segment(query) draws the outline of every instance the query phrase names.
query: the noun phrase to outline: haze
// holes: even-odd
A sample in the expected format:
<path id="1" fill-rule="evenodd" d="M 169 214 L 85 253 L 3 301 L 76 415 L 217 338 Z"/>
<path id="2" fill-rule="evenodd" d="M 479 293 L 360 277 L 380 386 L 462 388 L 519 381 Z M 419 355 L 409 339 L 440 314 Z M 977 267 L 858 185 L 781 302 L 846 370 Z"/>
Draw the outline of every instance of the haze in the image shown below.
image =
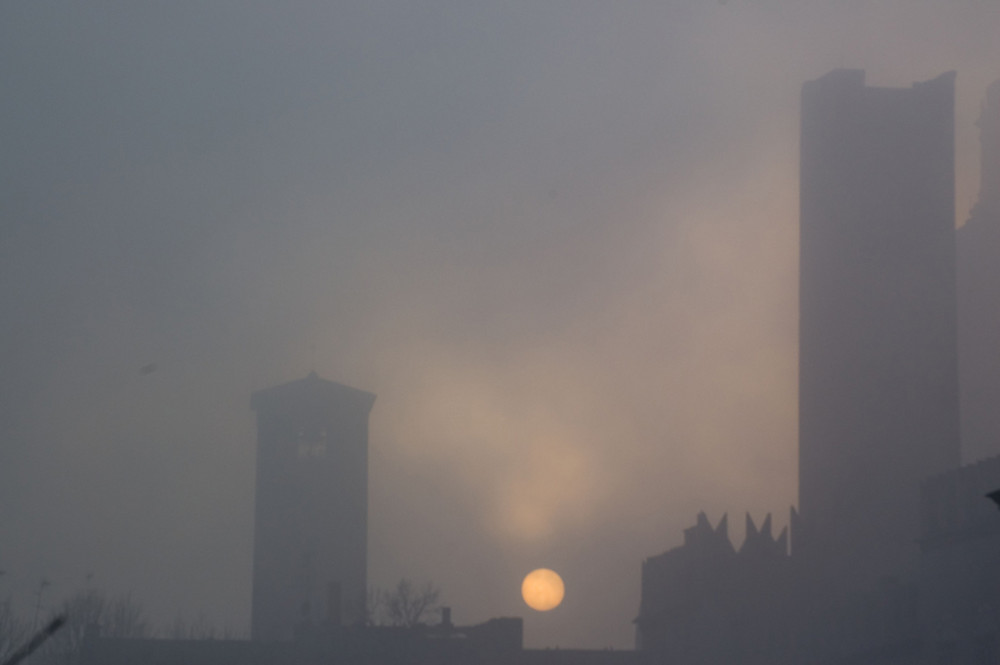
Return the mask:
<path id="1" fill-rule="evenodd" d="M 317 371 L 321 376 L 378 394 L 371 418 L 369 581 L 387 587 L 402 577 L 436 582 L 458 623 L 524 615 L 526 646 L 631 647 L 642 559 L 678 544 L 697 513 L 774 515 L 779 530 L 796 498 L 798 170 L 799 92 L 803 83 L 839 66 L 866 69 L 870 85 L 901 86 L 957 70 L 958 222 L 974 204 L 979 173 L 975 120 L 987 84 L 1000 76 L 1000 5 L 991 1 L 666 0 L 616 3 L 564 2 L 210 3 L 104 7 L 16 1 L 0 5 L 0 312 L 0 504 L 0 593 L 30 613 L 40 579 L 50 580 L 43 608 L 87 584 L 135 596 L 159 625 L 182 613 L 245 632 L 249 619 L 254 447 L 250 392 Z M 519 595 L 522 576 L 539 566 L 557 570 L 567 584 L 564 605 L 544 615 L 527 610 Z"/>

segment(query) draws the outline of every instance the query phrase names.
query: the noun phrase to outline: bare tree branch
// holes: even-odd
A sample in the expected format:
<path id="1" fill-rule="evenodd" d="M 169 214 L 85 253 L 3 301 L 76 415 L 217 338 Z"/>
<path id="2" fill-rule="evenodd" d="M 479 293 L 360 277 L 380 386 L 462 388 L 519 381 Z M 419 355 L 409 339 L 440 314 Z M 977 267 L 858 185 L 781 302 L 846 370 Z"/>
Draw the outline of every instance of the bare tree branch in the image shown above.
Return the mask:
<path id="1" fill-rule="evenodd" d="M 9 598 L 0 602 L 0 662 L 5 661 L 28 638 L 29 632 L 27 623 L 14 612 Z"/>
<path id="2" fill-rule="evenodd" d="M 149 636 L 150 632 L 143 608 L 129 594 L 109 599 L 103 592 L 93 589 L 84 589 L 64 601 L 54 614 L 67 616 L 66 626 L 45 645 L 41 652 L 44 660 L 52 665 L 76 665 L 79 661 L 85 639 L 89 634 L 94 633 L 107 637 L 128 638 L 140 638 Z"/>
<path id="3" fill-rule="evenodd" d="M 424 618 L 438 609 L 440 590 L 429 581 L 417 589 L 410 580 L 404 578 L 400 580 L 394 590 L 387 592 L 378 592 L 382 595 L 378 616 L 382 619 L 381 623 L 396 626 L 412 627 L 420 624 Z"/>

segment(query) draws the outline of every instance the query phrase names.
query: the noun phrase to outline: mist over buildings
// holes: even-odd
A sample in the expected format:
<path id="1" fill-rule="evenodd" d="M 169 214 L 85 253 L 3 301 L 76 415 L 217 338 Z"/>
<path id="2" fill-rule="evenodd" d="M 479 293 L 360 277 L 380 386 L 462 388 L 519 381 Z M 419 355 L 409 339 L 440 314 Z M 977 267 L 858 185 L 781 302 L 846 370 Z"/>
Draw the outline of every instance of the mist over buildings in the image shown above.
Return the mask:
<path id="1" fill-rule="evenodd" d="M 731 0 L 720 2 L 404 3 L 274 5 L 249 3 L 99 9 L 63 3 L 6 3 L 0 10 L 0 229 L 1 358 L 0 396 L 0 593 L 31 609 L 40 578 L 50 579 L 46 604 L 92 582 L 113 592 L 132 590 L 158 622 L 202 611 L 220 626 L 248 623 L 254 463 L 252 391 L 316 371 L 379 396 L 371 414 L 369 576 L 388 585 L 402 576 L 435 581 L 463 624 L 498 615 L 525 615 L 528 645 L 631 646 L 641 559 L 676 544 L 697 511 L 784 515 L 797 496 L 798 101 L 801 84 L 837 67 L 864 68 L 872 85 L 905 85 L 956 69 L 957 221 L 967 219 L 979 187 L 976 119 L 987 84 L 998 77 L 1000 6 L 980 1 L 849 3 Z M 537 566 L 555 567 L 566 580 L 568 598 L 558 614 L 527 614 L 517 593 L 522 575 Z"/>

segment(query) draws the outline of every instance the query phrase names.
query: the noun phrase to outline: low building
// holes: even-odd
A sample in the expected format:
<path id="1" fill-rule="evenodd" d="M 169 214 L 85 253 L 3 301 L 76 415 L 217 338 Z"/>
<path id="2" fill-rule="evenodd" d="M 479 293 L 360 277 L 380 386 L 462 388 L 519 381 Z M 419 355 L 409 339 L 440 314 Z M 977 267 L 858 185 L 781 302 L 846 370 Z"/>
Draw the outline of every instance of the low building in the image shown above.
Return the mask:
<path id="1" fill-rule="evenodd" d="M 1000 457 L 993 457 L 929 479 L 921 487 L 921 519 L 920 620 L 928 663 L 994 663 L 1000 661 L 1000 516 L 995 505 L 984 496 L 1000 487 Z"/>
<path id="2" fill-rule="evenodd" d="M 300 631 L 295 639 L 286 641 L 129 639 L 91 637 L 85 645 L 81 665 L 639 665 L 643 655 L 635 651 L 542 649 L 538 650 L 523 650 L 523 623 L 521 618 L 496 618 L 473 626 L 453 626 L 447 615 L 439 625 L 406 627 L 372 626 L 339 627 Z"/>
<path id="3" fill-rule="evenodd" d="M 791 605 L 793 573 L 789 560 L 787 530 L 774 538 L 769 514 L 759 530 L 748 514 L 746 521 L 746 538 L 738 551 L 728 537 L 728 520 L 724 516 L 714 528 L 702 512 L 694 525 L 684 531 L 684 545 L 643 561 L 640 612 L 635 621 L 637 632 L 637 649 L 660 662 L 712 664 L 783 662 L 792 650 L 789 609 Z"/>

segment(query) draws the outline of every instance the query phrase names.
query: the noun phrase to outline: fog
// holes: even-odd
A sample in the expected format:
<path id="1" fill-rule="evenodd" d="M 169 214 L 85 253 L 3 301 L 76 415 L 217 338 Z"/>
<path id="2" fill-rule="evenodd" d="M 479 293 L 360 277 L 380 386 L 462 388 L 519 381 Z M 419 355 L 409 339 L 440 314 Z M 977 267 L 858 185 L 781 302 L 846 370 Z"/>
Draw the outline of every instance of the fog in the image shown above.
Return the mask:
<path id="1" fill-rule="evenodd" d="M 253 525 L 254 419 L 248 404 L 253 391 L 311 372 L 378 395 L 370 420 L 369 582 L 389 587 L 402 577 L 436 582 L 457 624 L 523 615 L 527 646 L 632 647 L 642 559 L 677 545 L 701 509 L 711 517 L 773 514 L 779 530 L 797 496 L 798 99 L 803 82 L 840 67 L 865 69 L 871 85 L 905 86 L 956 69 L 957 222 L 966 219 L 979 187 L 976 120 L 986 86 L 1000 75 L 1000 4 L 987 0 L 934 1 L 700 0 L 577 2 L 214 3 L 111 6 L 16 1 L 0 4 L 0 344 L 0 596 L 33 613 L 40 580 L 52 582 L 39 599 L 43 610 L 88 583 L 115 593 L 130 591 L 159 625 L 180 614 L 246 632 L 249 620 Z M 545 615 L 526 608 L 519 595 L 522 576 L 543 565 L 559 572 L 567 584 L 564 606 Z"/>

